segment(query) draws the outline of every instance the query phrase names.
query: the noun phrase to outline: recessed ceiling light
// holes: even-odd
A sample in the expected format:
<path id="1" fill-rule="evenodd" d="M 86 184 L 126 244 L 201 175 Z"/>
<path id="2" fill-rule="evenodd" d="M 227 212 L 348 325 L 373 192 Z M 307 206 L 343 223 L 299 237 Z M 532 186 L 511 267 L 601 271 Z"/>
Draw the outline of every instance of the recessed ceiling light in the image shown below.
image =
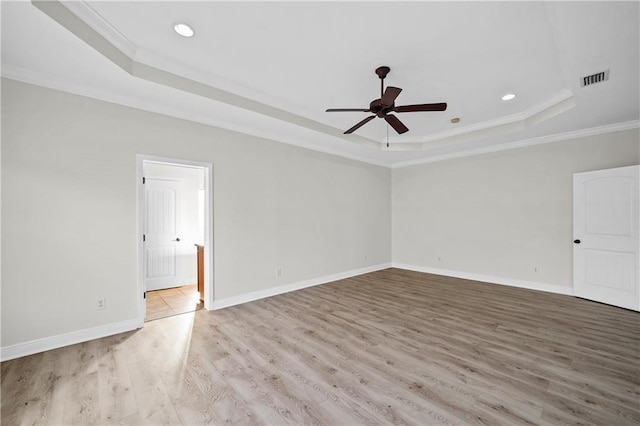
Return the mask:
<path id="1" fill-rule="evenodd" d="M 460 122 L 460 118 L 459 117 L 455 117 L 450 120 L 452 122 L 450 123 L 456 124 Z"/>
<path id="2" fill-rule="evenodd" d="M 516 95 L 512 93 L 508 93 L 501 97 L 503 98 L 500 98 L 504 101 L 508 101 L 513 99 L 517 96 Z"/>
<path id="3" fill-rule="evenodd" d="M 195 33 L 193 29 L 188 25 L 184 23 L 178 23 L 174 25 L 174 29 L 176 33 L 184 37 L 192 37 Z"/>

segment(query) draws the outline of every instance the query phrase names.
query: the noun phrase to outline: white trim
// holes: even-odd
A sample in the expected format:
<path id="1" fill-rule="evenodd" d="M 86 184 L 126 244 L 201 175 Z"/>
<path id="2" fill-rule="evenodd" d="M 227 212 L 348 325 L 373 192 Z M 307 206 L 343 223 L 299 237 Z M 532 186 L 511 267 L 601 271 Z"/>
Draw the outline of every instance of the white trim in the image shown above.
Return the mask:
<path id="1" fill-rule="evenodd" d="M 398 136 L 390 138 L 391 146 L 389 150 L 394 146 L 401 150 L 403 145 L 407 143 L 420 146 L 419 150 L 426 150 L 448 143 L 463 140 L 471 140 L 479 138 L 513 131 L 522 130 L 574 107 L 573 93 L 567 89 L 563 89 L 537 104 L 533 105 L 521 112 L 512 114 L 454 129 L 415 138 L 411 136 Z M 380 142 L 386 144 L 386 138 Z M 434 142 L 445 142 L 434 144 Z"/>
<path id="2" fill-rule="evenodd" d="M 137 260 L 136 264 L 137 274 L 136 286 L 137 302 L 137 321 L 139 329 L 143 327 L 146 314 L 146 307 L 144 279 L 145 274 L 144 267 L 144 255 L 144 245 L 142 240 L 142 236 L 144 232 L 143 224 L 145 219 L 144 202 L 144 187 L 141 182 L 144 176 L 143 161 L 143 156 L 137 153 L 136 158 L 136 232 L 135 236 L 137 243 Z"/>
<path id="3" fill-rule="evenodd" d="M 617 123 L 572 131 L 523 140 L 493 145 L 430 157 L 425 158 L 393 163 L 390 168 L 401 168 L 410 166 L 459 158 L 525 147 L 579 138 L 640 128 L 640 120 L 633 120 L 625 122 Z"/>
<path id="4" fill-rule="evenodd" d="M 91 46 L 98 52 L 130 75 L 154 83 L 203 97 L 283 122 L 318 132 L 333 138 L 337 138 L 350 141 L 355 143 L 379 146 L 376 142 L 358 135 L 353 134 L 346 136 L 338 129 L 332 126 L 308 117 L 300 115 L 299 111 L 293 112 L 266 104 L 188 77 L 143 63 L 131 58 L 124 53 L 88 23 L 63 5 L 61 1 L 55 0 L 33 2 L 36 7 Z"/>
<path id="5" fill-rule="evenodd" d="M 196 117 L 169 105 L 145 101 L 134 97 L 115 94 L 73 83 L 69 81 L 8 65 L 3 64 L 1 68 L 1 77 L 51 89 L 151 112 L 224 129 L 248 135 L 267 139 L 362 162 L 392 169 L 484 154 L 566 140 L 640 128 L 640 120 L 634 120 L 538 137 L 534 138 L 498 144 L 412 160 L 397 162 L 391 164 L 381 161 L 329 148 L 316 147 L 299 139 L 284 135 L 271 134 L 267 135 L 248 128 L 227 123 L 208 117 Z"/>
<path id="6" fill-rule="evenodd" d="M 138 47 L 127 38 L 113 26 L 103 17 L 83 0 L 76 0 L 74 1 L 65 1 L 60 3 L 112 44 L 119 50 L 130 58 L 135 58 Z"/>
<path id="7" fill-rule="evenodd" d="M 194 81 L 224 90 L 235 95 L 242 96 L 256 101 L 260 103 L 284 110 L 291 108 L 291 104 L 287 104 L 284 100 L 264 93 L 242 84 L 229 80 L 217 75 L 213 75 L 210 71 L 205 71 L 197 68 L 191 65 L 180 63 L 165 56 L 139 47 L 133 60 L 137 63 L 144 64 L 188 78 Z M 306 107 L 296 105 L 295 112 L 306 117 L 312 118 L 317 121 L 322 122 L 324 117 Z"/>
<path id="8" fill-rule="evenodd" d="M 311 142 L 307 142 L 303 136 L 292 136 L 291 133 L 281 134 L 271 131 L 267 133 L 263 131 L 258 131 L 250 127 L 224 121 L 210 114 L 195 115 L 189 111 L 166 103 L 154 102 L 123 94 L 118 94 L 82 85 L 60 78 L 24 69 L 10 65 L 2 64 L 1 69 L 1 77 L 25 83 L 73 94 L 98 100 L 180 119 L 194 123 L 198 123 L 247 135 L 300 147 L 319 152 L 378 166 L 389 167 L 388 162 L 323 146 L 318 146 Z M 324 135 L 328 138 L 338 141 L 344 142 L 345 138 L 332 137 Z M 359 140 L 349 140 L 357 144 Z M 375 142 L 370 141 L 371 144 L 379 145 Z"/>
<path id="9" fill-rule="evenodd" d="M 130 75 L 173 88 L 184 91 L 186 87 L 177 87 L 174 78 L 172 83 L 168 83 L 165 78 L 160 80 L 152 78 L 149 72 L 157 71 L 172 74 L 194 83 L 199 83 L 217 91 L 222 91 L 227 93 L 219 93 L 212 97 L 209 90 L 201 90 L 193 93 L 213 99 L 228 104 L 235 97 L 245 98 L 240 100 L 240 107 L 269 116 L 272 115 L 264 111 L 259 111 L 249 107 L 252 103 L 277 109 L 297 117 L 292 121 L 283 119 L 299 125 L 299 118 L 310 120 L 322 125 L 329 126 L 323 122 L 324 115 L 309 109 L 302 111 L 300 105 L 294 110 L 287 108 L 283 100 L 267 95 L 245 85 L 217 76 L 192 66 L 185 65 L 161 54 L 139 47 L 121 33 L 87 2 L 83 0 L 77 0 L 69 2 L 57 0 L 50 0 L 50 7 L 44 8 L 37 4 L 35 5 L 62 26 L 93 47 L 107 59 L 119 66 Z M 78 20 L 110 44 L 114 48 L 126 56 L 127 60 L 123 62 L 121 57 L 115 58 L 110 54 L 112 50 L 106 51 L 104 45 L 93 43 L 94 34 L 76 30 L 79 24 Z M 56 11 L 58 4 L 70 11 L 77 19 L 62 18 Z M 339 133 L 335 136 L 348 140 Z M 245 100 L 249 100 L 250 104 L 246 104 Z M 150 67 L 143 71 L 145 66 Z M 307 115 L 301 115 L 303 111 Z M 160 76 L 157 72 L 156 77 Z"/>
<path id="10" fill-rule="evenodd" d="M 358 269 L 297 282 L 284 285 L 263 290 L 225 298 L 214 301 L 213 308 L 215 310 L 233 306 L 277 295 L 327 283 L 352 277 L 389 268 L 391 264 L 385 263 Z"/>
<path id="11" fill-rule="evenodd" d="M 488 275 L 472 273 L 436 268 L 425 266 L 412 265 L 399 263 L 392 263 L 392 267 L 395 268 L 438 275 L 446 276 L 508 286 L 552 293 L 566 295 L 573 295 L 573 287 L 569 286 L 563 286 L 531 281 Z"/>
<path id="12" fill-rule="evenodd" d="M 0 361 L 4 361 L 58 348 L 88 341 L 138 329 L 140 324 L 137 319 L 132 319 L 123 321 L 57 335 L 34 340 L 5 347 L 0 348 Z"/>
<path id="13" fill-rule="evenodd" d="M 389 268 L 390 267 L 407 270 L 453 277 L 528 289 L 566 295 L 573 295 L 573 287 L 566 287 L 543 283 L 479 274 L 436 268 L 398 263 L 386 263 L 302 281 L 273 288 L 225 298 L 213 302 L 213 309 L 216 310 L 273 296 L 309 287 L 323 284 Z M 140 328 L 140 323 L 138 318 L 119 322 L 35 340 L 6 347 L 0 348 L 0 362 L 58 348 L 130 331 Z"/>

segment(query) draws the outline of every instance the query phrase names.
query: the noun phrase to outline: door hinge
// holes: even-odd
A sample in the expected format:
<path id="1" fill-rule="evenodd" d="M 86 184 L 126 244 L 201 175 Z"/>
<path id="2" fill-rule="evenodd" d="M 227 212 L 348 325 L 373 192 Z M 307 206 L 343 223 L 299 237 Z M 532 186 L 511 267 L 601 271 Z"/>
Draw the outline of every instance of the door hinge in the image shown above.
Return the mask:
<path id="1" fill-rule="evenodd" d="M 145 184 L 146 182 L 146 177 L 143 177 L 142 179 L 142 183 Z"/>
<path id="2" fill-rule="evenodd" d="M 143 292 L 143 298 L 146 299 L 146 292 Z"/>
<path id="3" fill-rule="evenodd" d="M 147 241 L 146 240 L 146 236 L 147 235 L 143 234 L 143 242 Z"/>

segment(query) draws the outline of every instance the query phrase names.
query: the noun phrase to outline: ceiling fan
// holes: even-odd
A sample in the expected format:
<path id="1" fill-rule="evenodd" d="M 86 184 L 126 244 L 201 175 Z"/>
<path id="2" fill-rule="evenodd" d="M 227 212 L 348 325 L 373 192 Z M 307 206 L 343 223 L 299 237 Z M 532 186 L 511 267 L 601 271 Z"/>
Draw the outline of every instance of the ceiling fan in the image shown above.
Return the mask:
<path id="1" fill-rule="evenodd" d="M 403 134 L 409 130 L 395 115 L 390 115 L 391 112 L 399 113 L 427 111 L 445 111 L 447 107 L 446 103 L 419 104 L 413 105 L 395 106 L 395 100 L 403 89 L 391 86 L 384 89 L 384 80 L 391 69 L 387 66 L 380 66 L 375 71 L 381 81 L 381 97 L 372 101 L 368 109 L 355 109 L 351 108 L 333 109 L 327 109 L 326 112 L 370 112 L 374 114 L 362 120 L 349 129 L 344 132 L 344 134 L 350 134 L 377 116 L 385 119 L 390 126 L 399 134 Z"/>

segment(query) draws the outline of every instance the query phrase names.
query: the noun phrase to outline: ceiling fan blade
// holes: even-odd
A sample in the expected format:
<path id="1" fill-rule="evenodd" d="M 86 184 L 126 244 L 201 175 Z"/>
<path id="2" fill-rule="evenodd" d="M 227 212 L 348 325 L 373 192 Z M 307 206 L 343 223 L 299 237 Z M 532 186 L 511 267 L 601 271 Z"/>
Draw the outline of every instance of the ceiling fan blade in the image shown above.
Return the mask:
<path id="1" fill-rule="evenodd" d="M 403 89 L 391 86 L 388 86 L 385 91 L 381 99 L 381 103 L 384 105 L 391 106 L 402 90 Z"/>
<path id="2" fill-rule="evenodd" d="M 394 109 L 395 112 L 400 113 L 409 112 L 432 111 L 444 111 L 448 108 L 446 103 L 433 103 L 431 104 L 420 104 L 412 105 L 396 106 Z"/>
<path id="3" fill-rule="evenodd" d="M 385 115 L 384 117 L 387 122 L 391 125 L 398 134 L 402 134 L 408 131 L 409 130 L 396 116 L 392 115 Z"/>
<path id="4" fill-rule="evenodd" d="M 349 134 L 353 132 L 368 122 L 376 117 L 375 114 L 364 119 L 343 133 L 345 134 Z"/>
<path id="5" fill-rule="evenodd" d="M 345 109 L 327 109 L 326 112 L 370 112 L 370 109 L 352 109 L 349 108 Z"/>

